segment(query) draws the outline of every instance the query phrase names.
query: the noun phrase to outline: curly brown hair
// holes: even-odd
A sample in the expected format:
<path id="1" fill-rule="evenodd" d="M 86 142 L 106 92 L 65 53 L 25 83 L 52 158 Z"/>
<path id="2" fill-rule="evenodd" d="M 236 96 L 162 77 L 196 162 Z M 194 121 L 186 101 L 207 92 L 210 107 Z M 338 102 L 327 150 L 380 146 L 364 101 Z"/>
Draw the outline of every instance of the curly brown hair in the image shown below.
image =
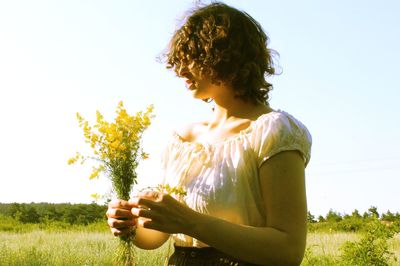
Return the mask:
<path id="1" fill-rule="evenodd" d="M 180 68 L 186 68 L 201 76 L 210 78 L 213 83 L 228 82 L 235 91 L 237 96 L 247 101 L 267 103 L 268 99 L 268 94 L 273 85 L 266 81 L 265 77 L 275 74 L 273 55 L 277 54 L 274 50 L 267 48 L 269 39 L 258 22 L 247 13 L 234 8 L 220 2 L 214 3 L 192 10 L 182 26 L 174 34 L 171 40 L 169 48 L 165 56 L 168 69 L 174 69 L 178 76 Z"/>

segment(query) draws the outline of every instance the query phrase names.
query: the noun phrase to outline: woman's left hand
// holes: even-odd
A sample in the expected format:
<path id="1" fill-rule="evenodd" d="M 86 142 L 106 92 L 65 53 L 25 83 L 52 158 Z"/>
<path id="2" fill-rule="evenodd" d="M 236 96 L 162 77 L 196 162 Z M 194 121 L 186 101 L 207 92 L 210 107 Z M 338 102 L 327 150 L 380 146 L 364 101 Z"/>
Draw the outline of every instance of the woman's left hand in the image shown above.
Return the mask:
<path id="1" fill-rule="evenodd" d="M 137 197 L 132 198 L 129 202 L 135 206 L 131 211 L 134 216 L 142 217 L 148 219 L 139 219 L 139 225 L 141 225 L 145 228 L 152 229 L 171 234 L 176 233 L 182 233 L 187 234 L 196 218 L 195 217 L 198 213 L 188 207 L 171 196 L 170 195 L 152 191 L 141 192 Z"/>

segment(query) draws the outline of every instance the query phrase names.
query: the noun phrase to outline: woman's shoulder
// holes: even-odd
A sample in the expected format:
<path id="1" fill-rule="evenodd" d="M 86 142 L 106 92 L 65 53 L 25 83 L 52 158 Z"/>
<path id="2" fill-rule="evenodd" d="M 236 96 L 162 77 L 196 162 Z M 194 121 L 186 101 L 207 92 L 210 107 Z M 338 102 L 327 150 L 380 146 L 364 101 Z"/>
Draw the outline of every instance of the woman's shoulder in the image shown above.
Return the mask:
<path id="1" fill-rule="evenodd" d="M 263 115 L 259 117 L 256 122 L 256 131 L 268 131 L 269 134 L 276 133 L 280 134 L 285 133 L 293 133 L 297 131 L 308 131 L 307 127 L 298 119 L 292 115 L 284 111 L 278 109 L 271 112 Z M 268 132 L 263 132 L 266 133 Z"/>
<path id="2" fill-rule="evenodd" d="M 187 124 L 176 130 L 175 131 L 175 132 L 183 142 L 195 142 L 198 137 L 207 125 L 207 122 L 203 121 L 199 122 L 196 122 Z"/>
<path id="3" fill-rule="evenodd" d="M 311 135 L 306 126 L 299 120 L 292 115 L 282 110 L 277 110 L 262 116 L 258 120 L 256 125 L 252 133 L 252 138 L 255 149 L 258 153 L 261 160 L 260 165 L 266 160 L 275 154 L 287 150 L 299 150 L 304 156 L 305 161 L 307 165 L 309 160 L 312 141 Z"/>

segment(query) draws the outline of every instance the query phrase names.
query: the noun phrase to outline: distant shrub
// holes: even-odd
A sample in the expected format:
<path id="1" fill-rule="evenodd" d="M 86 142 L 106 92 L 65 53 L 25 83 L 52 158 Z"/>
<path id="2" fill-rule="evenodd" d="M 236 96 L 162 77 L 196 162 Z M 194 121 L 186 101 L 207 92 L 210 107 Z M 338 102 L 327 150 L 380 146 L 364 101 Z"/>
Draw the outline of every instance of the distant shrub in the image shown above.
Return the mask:
<path id="1" fill-rule="evenodd" d="M 74 224 L 72 225 L 64 221 L 55 221 L 47 219 L 43 219 L 41 223 L 24 223 L 16 219 L 9 216 L 5 216 L 0 214 L 0 232 L 24 233 L 31 232 L 37 230 L 41 230 L 51 232 L 79 231 L 92 232 L 106 232 L 110 230 L 105 220 L 98 220 L 93 222 L 86 225 L 78 224 Z"/>
<path id="2" fill-rule="evenodd" d="M 363 229 L 366 223 L 361 219 L 354 218 L 350 216 L 350 217 L 345 218 L 339 222 L 338 223 L 336 227 L 337 227 L 337 230 L 348 232 L 357 232 Z"/>
<path id="3" fill-rule="evenodd" d="M 29 232 L 35 230 L 38 226 L 34 224 L 24 224 L 20 222 L 14 218 L 7 216 L 1 215 L 0 213 L 0 231 L 6 232 L 21 233 Z"/>
<path id="4" fill-rule="evenodd" d="M 8 203 L 10 204 L 0 203 L 0 215 L 9 216 L 20 222 L 28 224 L 34 224 L 45 223 L 48 221 L 58 221 L 65 222 L 71 225 L 87 225 L 98 220 L 106 220 L 105 214 L 108 206 L 93 203 L 89 204 L 78 204 L 62 203 L 58 204 L 48 203 Z"/>
<path id="5" fill-rule="evenodd" d="M 396 258 L 389 248 L 387 241 L 389 238 L 393 237 L 394 231 L 389 229 L 376 218 L 366 226 L 366 232 L 364 232 L 362 238 L 356 242 L 347 242 L 343 244 L 341 248 L 342 252 L 341 261 L 344 265 L 367 266 L 365 265 L 383 266 L 390 265 L 389 263 L 396 260 Z"/>

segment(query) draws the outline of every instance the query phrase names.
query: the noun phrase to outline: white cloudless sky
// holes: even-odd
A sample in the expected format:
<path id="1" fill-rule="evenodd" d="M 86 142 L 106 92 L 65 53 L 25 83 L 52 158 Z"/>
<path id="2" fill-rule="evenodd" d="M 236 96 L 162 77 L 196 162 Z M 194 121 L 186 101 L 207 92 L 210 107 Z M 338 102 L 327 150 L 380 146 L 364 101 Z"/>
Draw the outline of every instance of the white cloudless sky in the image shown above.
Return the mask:
<path id="1" fill-rule="evenodd" d="M 112 119 L 118 101 L 123 100 L 128 111 L 134 113 L 154 103 L 156 117 L 145 135 L 143 145 L 152 158 L 141 164 L 138 170 L 141 184 L 156 184 L 158 176 L 158 159 L 171 131 L 191 121 L 197 121 L 210 115 L 212 105 L 192 99 L 183 82 L 156 59 L 166 46 L 184 11 L 193 6 L 193 1 L 174 0 L 166 1 L 43 1 L 0 1 L 0 202 L 92 202 L 90 194 L 107 192 L 109 182 L 105 178 L 89 181 L 90 166 L 86 165 L 67 166 L 66 160 L 77 152 L 85 149 L 82 133 L 74 115 L 77 111 L 91 120 L 99 109 L 108 119 Z M 343 213 L 349 213 L 356 208 L 363 211 L 375 205 L 380 212 L 400 211 L 400 147 L 399 104 L 400 98 L 398 76 L 400 57 L 399 2 L 394 0 L 316 1 L 247 1 L 232 0 L 224 2 L 249 13 L 262 25 L 270 38 L 270 47 L 280 52 L 279 64 L 283 71 L 281 75 L 270 78 L 274 85 L 270 103 L 273 108 L 287 111 L 303 122 L 309 129 L 313 137 L 312 158 L 306 170 L 309 211 L 315 214 L 325 214 L 331 209 Z"/>

